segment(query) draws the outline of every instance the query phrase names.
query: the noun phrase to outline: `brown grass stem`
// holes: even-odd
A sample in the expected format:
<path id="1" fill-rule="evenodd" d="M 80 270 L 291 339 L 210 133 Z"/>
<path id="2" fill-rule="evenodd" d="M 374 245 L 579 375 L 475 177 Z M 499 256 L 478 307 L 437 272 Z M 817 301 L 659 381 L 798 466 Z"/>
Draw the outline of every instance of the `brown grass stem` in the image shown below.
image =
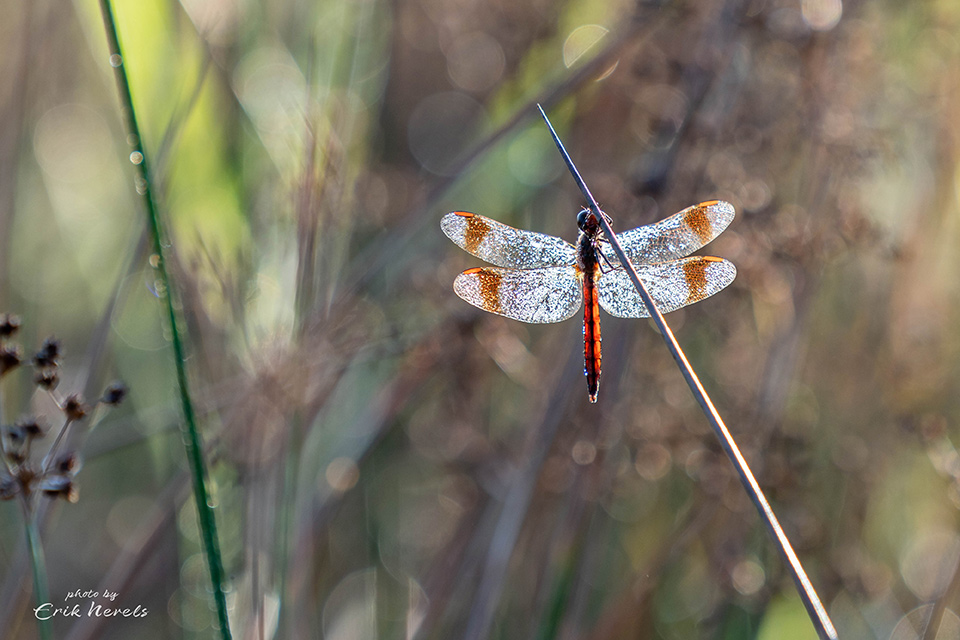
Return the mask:
<path id="1" fill-rule="evenodd" d="M 542 108 L 537 105 L 564 160 L 586 200 L 592 213 L 599 221 L 605 236 L 628 274 L 678 365 L 684 378 L 702 409 L 728 457 L 734 465 L 743 486 L 775 541 L 778 549 L 786 562 L 796 583 L 799 594 L 820 638 L 827 640 L 834 640 L 838 637 L 834 626 L 782 527 L 740 450 L 669 327 L 624 251 L 610 225 L 603 214 Z"/>

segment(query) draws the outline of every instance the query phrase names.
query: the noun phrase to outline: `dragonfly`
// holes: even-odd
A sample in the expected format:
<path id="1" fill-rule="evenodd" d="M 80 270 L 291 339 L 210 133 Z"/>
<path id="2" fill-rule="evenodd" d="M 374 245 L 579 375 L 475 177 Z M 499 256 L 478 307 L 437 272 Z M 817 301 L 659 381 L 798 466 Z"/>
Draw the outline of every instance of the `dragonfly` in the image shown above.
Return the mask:
<path id="1" fill-rule="evenodd" d="M 583 305 L 584 369 L 590 402 L 597 402 L 601 369 L 601 336 L 599 306 L 614 317 L 643 318 L 651 315 L 603 234 L 598 218 L 590 209 L 582 209 L 578 215 L 579 237 L 576 246 L 558 237 L 515 228 L 482 215 L 461 211 L 450 212 L 441 219 L 441 228 L 445 235 L 467 252 L 495 266 L 469 268 L 456 277 L 453 290 L 462 299 L 482 310 L 527 323 L 556 323 L 573 317 Z M 737 274 L 732 262 L 717 257 L 689 255 L 717 237 L 734 220 L 735 208 L 727 202 L 716 200 L 694 205 L 660 221 L 618 233 L 617 238 L 661 313 L 671 312 L 715 294 L 730 284 Z"/>

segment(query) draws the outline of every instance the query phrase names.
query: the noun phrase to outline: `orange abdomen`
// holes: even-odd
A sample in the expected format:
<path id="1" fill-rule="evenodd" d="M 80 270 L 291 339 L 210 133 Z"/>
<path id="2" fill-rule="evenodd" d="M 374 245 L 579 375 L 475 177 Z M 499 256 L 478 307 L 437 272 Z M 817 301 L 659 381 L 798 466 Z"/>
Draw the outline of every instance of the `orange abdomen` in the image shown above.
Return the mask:
<path id="1" fill-rule="evenodd" d="M 598 294 L 595 285 L 593 273 L 585 273 L 583 279 L 584 315 L 583 333 L 584 337 L 585 375 L 587 379 L 588 391 L 590 402 L 596 402 L 597 398 L 601 368 L 601 334 L 599 313 Z"/>

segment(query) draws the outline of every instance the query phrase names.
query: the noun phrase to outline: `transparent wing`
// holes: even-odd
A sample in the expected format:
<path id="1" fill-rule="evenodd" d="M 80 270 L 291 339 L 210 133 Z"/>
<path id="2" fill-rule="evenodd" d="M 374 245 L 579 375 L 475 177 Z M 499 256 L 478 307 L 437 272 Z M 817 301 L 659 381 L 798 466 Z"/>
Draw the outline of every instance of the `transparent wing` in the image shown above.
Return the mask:
<path id="1" fill-rule="evenodd" d="M 555 236 L 517 229 L 483 216 L 466 212 L 453 212 L 444 216 L 441 221 L 441 227 L 446 236 L 463 249 L 487 262 L 501 267 L 523 269 L 565 266 L 575 264 L 576 251 L 573 245 Z"/>
<path id="2" fill-rule="evenodd" d="M 484 310 L 528 323 L 550 323 L 562 321 L 576 314 L 582 302 L 582 294 L 575 268 L 570 266 L 527 270 L 520 270 L 496 268 L 473 268 L 462 273 L 455 279 L 454 289 L 458 296 L 471 304 Z"/>
<path id="3" fill-rule="evenodd" d="M 631 262 L 635 264 L 666 262 L 687 256 L 711 241 L 723 231 L 734 218 L 735 210 L 731 204 L 723 201 L 709 201 L 692 206 L 656 223 L 625 231 L 617 236 Z M 601 249 L 610 262 L 614 264 L 620 264 L 608 244 Z"/>
<path id="4" fill-rule="evenodd" d="M 729 261 L 714 257 L 697 256 L 660 264 L 640 264 L 635 266 L 641 279 L 661 313 L 667 313 L 704 299 L 718 292 L 730 284 L 736 276 L 736 267 Z M 616 269 L 602 274 L 597 284 L 600 304 L 612 316 L 635 318 L 651 316 L 624 269 Z"/>

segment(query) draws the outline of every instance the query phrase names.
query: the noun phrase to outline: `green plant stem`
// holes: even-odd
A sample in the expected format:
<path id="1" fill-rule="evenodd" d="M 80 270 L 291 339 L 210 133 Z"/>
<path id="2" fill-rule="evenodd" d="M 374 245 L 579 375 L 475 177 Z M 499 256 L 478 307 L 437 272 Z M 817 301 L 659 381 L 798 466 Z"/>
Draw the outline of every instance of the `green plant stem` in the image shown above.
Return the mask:
<path id="1" fill-rule="evenodd" d="M 21 495 L 21 503 L 23 512 L 28 549 L 32 568 L 35 599 L 37 608 L 50 601 L 44 554 L 36 520 L 33 516 L 28 502 L 29 498 Z M 37 618 L 38 627 L 41 640 L 51 640 L 52 636 L 50 620 Z"/>
<path id="2" fill-rule="evenodd" d="M 32 496 L 20 494 L 19 501 L 23 514 L 26 539 L 33 577 L 35 603 L 38 608 L 46 603 L 50 602 L 44 553 L 36 520 L 33 516 L 33 510 Z M 0 437 L 0 457 L 3 461 L 4 468 L 8 475 L 12 477 L 16 475 L 6 452 L 5 442 Z M 40 640 L 51 640 L 52 634 L 50 621 L 37 618 Z"/>
<path id="3" fill-rule="evenodd" d="M 557 637 L 573 585 L 576 566 L 573 553 L 561 560 L 561 570 L 551 594 L 547 609 L 537 632 L 536 640 L 552 640 Z M 575 551 L 580 552 L 581 548 Z"/>
<path id="4" fill-rule="evenodd" d="M 114 70 L 129 142 L 132 150 L 130 158 L 137 171 L 135 182 L 137 192 L 142 196 L 152 235 L 154 253 L 158 259 L 156 266 L 169 322 L 181 405 L 184 419 L 181 428 L 191 475 L 200 528 L 217 610 L 220 635 L 225 640 L 231 638 L 223 580 L 223 570 L 214 510 L 207 489 L 207 472 L 202 453 L 203 449 L 190 394 L 185 364 L 185 350 L 173 298 L 174 293 L 166 264 L 162 227 L 152 192 L 147 159 L 143 146 L 126 74 L 110 1 L 99 0 L 110 52 L 110 63 Z"/>

